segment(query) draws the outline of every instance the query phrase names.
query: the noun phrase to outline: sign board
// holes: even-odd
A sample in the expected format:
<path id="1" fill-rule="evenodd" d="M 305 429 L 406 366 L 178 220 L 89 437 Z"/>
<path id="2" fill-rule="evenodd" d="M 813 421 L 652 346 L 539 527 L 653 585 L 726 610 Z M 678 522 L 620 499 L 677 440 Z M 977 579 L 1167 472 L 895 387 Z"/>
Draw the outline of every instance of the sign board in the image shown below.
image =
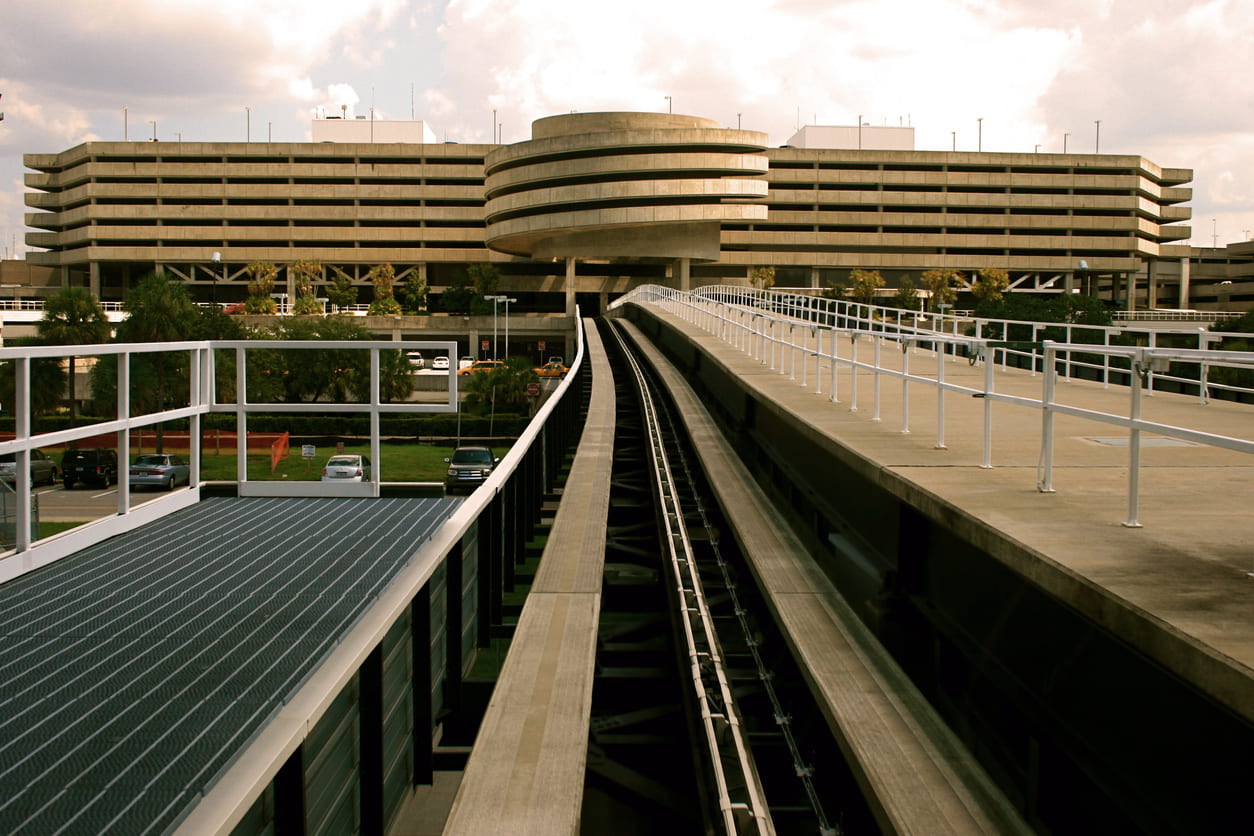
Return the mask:
<path id="1" fill-rule="evenodd" d="M 315 445 L 307 445 L 302 445 L 302 457 L 307 458 L 314 458 L 316 455 L 316 449 Z"/>
<path id="2" fill-rule="evenodd" d="M 489 348 L 489 341 L 485 339 L 481 341 L 481 350 L 486 352 Z"/>
<path id="3" fill-rule="evenodd" d="M 538 342 L 538 350 L 541 352 L 545 351 L 546 343 L 543 339 Z"/>
<path id="4" fill-rule="evenodd" d="M 538 395 L 540 390 L 539 384 L 535 382 L 527 384 L 526 390 L 528 395 L 533 397 Z"/>

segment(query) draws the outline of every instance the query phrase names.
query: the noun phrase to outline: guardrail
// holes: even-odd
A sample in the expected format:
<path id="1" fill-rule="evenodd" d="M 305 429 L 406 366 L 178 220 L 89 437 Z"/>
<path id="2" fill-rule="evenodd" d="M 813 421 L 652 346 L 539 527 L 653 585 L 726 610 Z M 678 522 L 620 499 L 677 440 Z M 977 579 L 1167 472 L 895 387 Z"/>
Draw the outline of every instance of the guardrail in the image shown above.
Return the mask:
<path id="1" fill-rule="evenodd" d="M 831 403 L 838 401 L 838 370 L 848 372 L 852 412 L 859 410 L 859 372 L 872 376 L 874 420 L 880 420 L 882 378 L 901 381 L 901 432 L 909 432 L 909 397 L 911 384 L 927 386 L 937 391 L 936 448 L 945 448 L 945 394 L 951 392 L 983 400 L 982 468 L 992 468 L 992 409 L 998 403 L 1042 411 L 1043 428 L 1037 490 L 1053 492 L 1054 416 L 1064 414 L 1128 430 L 1130 452 L 1127 527 L 1141 527 L 1138 518 L 1141 434 L 1145 432 L 1254 455 L 1254 440 L 1230 437 L 1191 428 L 1150 422 L 1141 418 L 1142 398 L 1152 393 L 1153 376 L 1166 377 L 1171 363 L 1193 364 L 1203 370 L 1220 367 L 1254 372 L 1254 352 L 1075 343 L 1046 340 L 1023 342 L 1006 341 L 905 325 L 881 314 L 875 306 L 845 302 L 843 307 L 813 304 L 814 298 L 740 288 L 708 288 L 692 293 L 645 285 L 613 302 L 611 310 L 626 304 L 654 304 L 712 334 L 776 371 L 821 394 L 826 363 Z M 1069 379 L 1076 368 L 1101 370 L 1103 387 L 1111 386 L 1112 359 L 1125 364 L 1129 395 L 1127 413 L 1116 414 L 1059 403 L 1055 395 L 1058 380 Z M 1041 377 L 1041 395 L 1033 399 L 997 391 L 998 354 L 1005 374 L 1009 355 L 1030 358 L 1029 374 Z M 979 389 L 945 380 L 945 363 L 963 357 L 985 369 Z M 920 348 L 934 351 L 935 365 L 933 377 L 911 370 L 910 357 Z M 889 364 L 883 347 L 889 342 L 899 349 L 900 367 Z M 872 358 L 858 357 L 861 342 L 871 341 Z M 1207 382 L 1202 377 L 1200 404 L 1207 403 Z M 841 344 L 848 342 L 848 353 L 842 356 Z"/>
<path id="2" fill-rule="evenodd" d="M 381 395 L 380 352 L 421 349 L 457 357 L 455 341 L 311 341 L 247 340 L 77 346 L 37 346 L 0 349 L 0 361 L 13 364 L 15 437 L 0 443 L 0 452 L 16 455 L 17 518 L 14 554 L 0 558 L 0 582 L 65 556 L 100 539 L 129 530 L 199 500 L 200 472 L 200 444 L 190 444 L 189 457 L 191 476 L 189 489 L 131 508 L 128 480 L 121 475 L 130 459 L 131 431 L 175 420 L 188 420 L 191 438 L 200 438 L 202 417 L 211 412 L 235 413 L 238 436 L 246 438 L 248 415 L 259 413 L 364 413 L 370 416 L 371 459 L 379 461 L 379 415 L 386 413 L 456 413 L 458 384 L 454 370 L 449 370 L 447 396 L 441 403 L 386 403 Z M 32 543 L 31 527 L 30 451 L 42 447 L 72 444 L 103 434 L 116 434 L 119 468 L 117 513 L 52 538 Z M 277 350 L 315 352 L 346 351 L 369 352 L 368 400 L 362 403 L 332 402 L 293 403 L 249 402 L 248 353 Z M 34 433 L 31 411 L 32 360 L 61 357 L 117 356 L 118 417 L 114 420 L 49 432 Z M 156 354 L 182 356 L 180 382 L 186 393 L 180 405 L 142 414 L 132 414 L 132 358 Z M 374 467 L 371 482 L 347 484 L 260 482 L 247 480 L 247 445 L 237 445 L 237 475 L 240 496 L 304 496 L 309 495 L 378 496 L 382 468 Z M 216 357 L 224 350 L 235 354 L 235 398 L 220 398 L 217 390 Z"/>

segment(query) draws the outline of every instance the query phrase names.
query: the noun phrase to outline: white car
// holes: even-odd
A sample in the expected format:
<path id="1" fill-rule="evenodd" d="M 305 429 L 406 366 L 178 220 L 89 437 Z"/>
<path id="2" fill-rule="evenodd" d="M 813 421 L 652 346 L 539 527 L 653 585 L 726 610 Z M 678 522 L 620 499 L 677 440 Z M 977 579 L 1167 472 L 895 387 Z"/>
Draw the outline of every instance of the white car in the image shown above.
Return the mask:
<path id="1" fill-rule="evenodd" d="M 474 365 L 475 358 L 470 356 L 462 356 L 458 362 L 458 370 Z"/>
<path id="2" fill-rule="evenodd" d="M 411 351 L 407 353 L 407 357 L 413 368 L 420 370 L 425 368 L 425 360 L 420 351 Z"/>
<path id="3" fill-rule="evenodd" d="M 331 457 L 323 468 L 321 482 L 356 482 L 369 481 L 371 477 L 369 458 L 354 454 L 338 454 Z"/>
<path id="4" fill-rule="evenodd" d="M 448 370 L 450 365 L 448 355 L 437 355 L 432 362 L 432 370 Z"/>

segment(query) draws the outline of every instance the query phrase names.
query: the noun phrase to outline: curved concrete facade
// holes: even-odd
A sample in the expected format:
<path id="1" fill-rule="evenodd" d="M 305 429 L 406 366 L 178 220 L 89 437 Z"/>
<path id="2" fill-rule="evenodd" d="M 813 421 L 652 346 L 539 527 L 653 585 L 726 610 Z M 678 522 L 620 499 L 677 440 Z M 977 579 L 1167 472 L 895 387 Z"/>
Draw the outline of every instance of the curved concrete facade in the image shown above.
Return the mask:
<path id="1" fill-rule="evenodd" d="M 726 129 L 711 120 L 685 115 L 641 113 L 585 113 L 550 117 L 533 122 L 533 139 L 494 150 L 485 158 L 486 242 L 494 250 L 531 258 L 630 258 L 719 260 L 721 224 L 766 220 L 767 175 L 766 136 L 758 132 Z"/>

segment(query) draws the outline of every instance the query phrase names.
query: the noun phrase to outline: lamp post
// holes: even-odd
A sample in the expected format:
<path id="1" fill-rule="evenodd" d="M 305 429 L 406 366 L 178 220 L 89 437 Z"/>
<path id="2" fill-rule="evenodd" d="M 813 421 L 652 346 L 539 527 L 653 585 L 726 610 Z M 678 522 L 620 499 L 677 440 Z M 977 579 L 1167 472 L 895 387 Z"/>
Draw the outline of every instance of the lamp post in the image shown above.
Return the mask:
<path id="1" fill-rule="evenodd" d="M 664 97 L 668 102 L 668 114 L 673 112 L 672 108 L 673 104 L 672 96 L 667 95 Z"/>
<path id="2" fill-rule="evenodd" d="M 1099 154 L 1100 142 L 1100 120 L 1095 120 L 1095 154 Z"/>
<path id="3" fill-rule="evenodd" d="M 1064 132 L 1063 150 L 1063 154 L 1067 154 L 1067 140 L 1069 136 L 1069 132 Z"/>
<path id="4" fill-rule="evenodd" d="M 505 351 L 507 360 L 508 357 L 509 325 L 509 306 L 511 302 L 516 302 L 518 299 L 506 297 L 504 300 L 505 304 L 505 327 L 506 347 Z"/>
<path id="5" fill-rule="evenodd" d="M 124 115 L 124 141 L 128 141 L 128 107 L 124 105 L 123 109 Z"/>
<path id="6" fill-rule="evenodd" d="M 246 116 L 246 143 L 251 141 L 251 106 L 245 106 Z"/>
<path id="7" fill-rule="evenodd" d="M 153 135 L 152 139 L 154 142 L 157 141 L 157 120 L 147 120 L 153 127 Z"/>
<path id="8" fill-rule="evenodd" d="M 982 152 L 982 124 L 983 118 L 977 118 L 977 152 Z"/>
<path id="9" fill-rule="evenodd" d="M 212 277 L 212 291 L 211 300 L 216 308 L 216 296 L 217 266 L 221 263 L 221 253 L 216 251 L 212 253 L 211 260 L 214 265 L 214 267 L 211 273 Z"/>
<path id="10" fill-rule="evenodd" d="M 499 359 L 498 348 L 497 315 L 498 303 L 505 301 L 508 297 L 501 295 L 484 297 L 493 302 L 494 331 L 493 338 L 493 359 Z"/>

